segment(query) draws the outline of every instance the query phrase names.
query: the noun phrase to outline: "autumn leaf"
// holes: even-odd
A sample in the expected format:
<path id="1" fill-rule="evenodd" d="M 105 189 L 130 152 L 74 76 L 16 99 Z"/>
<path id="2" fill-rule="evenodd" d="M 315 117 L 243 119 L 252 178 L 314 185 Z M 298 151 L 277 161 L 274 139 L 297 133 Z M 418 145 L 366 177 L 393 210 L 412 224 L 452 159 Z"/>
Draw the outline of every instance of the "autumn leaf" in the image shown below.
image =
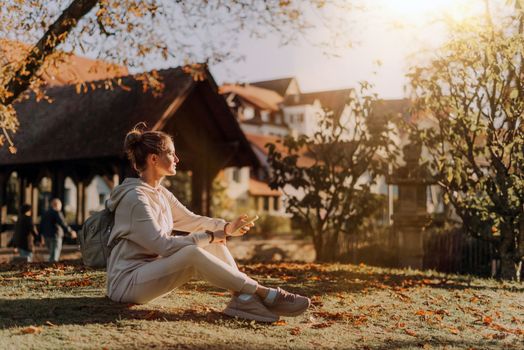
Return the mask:
<path id="1" fill-rule="evenodd" d="M 484 316 L 482 320 L 482 323 L 485 325 L 489 325 L 493 322 L 492 318 L 488 316 Z"/>
<path id="2" fill-rule="evenodd" d="M 295 327 L 290 330 L 290 334 L 295 336 L 300 334 L 301 333 L 301 329 L 299 327 Z"/>
<path id="3" fill-rule="evenodd" d="M 417 335 L 417 333 L 415 331 L 408 329 L 403 330 L 405 331 L 405 333 L 411 336 L 416 337 Z"/>
<path id="4" fill-rule="evenodd" d="M 275 322 L 274 321 L 273 325 L 278 326 L 283 326 L 287 325 L 287 322 L 284 320 L 279 320 Z"/>
<path id="5" fill-rule="evenodd" d="M 314 324 L 311 327 L 315 329 L 320 329 L 330 327 L 333 325 L 333 322 L 329 321 L 331 322 L 326 322 Z"/>
<path id="6" fill-rule="evenodd" d="M 40 327 L 33 326 L 29 326 L 25 328 L 20 331 L 24 334 L 38 334 L 42 332 L 42 328 Z"/>
<path id="7" fill-rule="evenodd" d="M 456 328 L 449 328 L 450 333 L 457 335 L 459 334 L 459 330 Z"/>

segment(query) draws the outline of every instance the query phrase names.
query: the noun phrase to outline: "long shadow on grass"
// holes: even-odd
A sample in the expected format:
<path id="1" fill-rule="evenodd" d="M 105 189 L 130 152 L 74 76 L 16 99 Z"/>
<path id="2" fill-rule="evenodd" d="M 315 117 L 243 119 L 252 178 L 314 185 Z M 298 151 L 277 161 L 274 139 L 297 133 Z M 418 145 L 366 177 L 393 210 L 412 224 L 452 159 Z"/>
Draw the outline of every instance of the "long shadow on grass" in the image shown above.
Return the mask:
<path id="1" fill-rule="evenodd" d="M 185 309 L 165 311 L 153 309 L 135 309 L 132 304 L 116 303 L 105 297 L 60 297 L 58 298 L 0 300 L 0 329 L 38 325 L 91 324 L 103 324 L 117 322 L 124 320 L 184 321 L 213 324 L 227 320 L 233 320 L 217 311 L 206 309 Z M 252 327 L 248 322 L 235 322 L 235 327 Z"/>
<path id="2" fill-rule="evenodd" d="M 416 339 L 410 340 L 389 340 L 387 343 L 375 346 L 369 346 L 357 347 L 358 349 L 377 350 L 402 349 L 416 349 L 418 348 L 423 349 L 442 348 L 446 349 L 447 347 L 462 349 L 502 349 L 500 348 L 515 349 L 519 347 L 509 345 L 508 343 L 504 344 L 496 340 L 480 340 L 476 341 L 456 340 L 434 338 L 427 340 Z M 517 346 L 517 339 L 515 343 Z"/>
<path id="3" fill-rule="evenodd" d="M 524 292 L 524 285 L 517 286 L 513 285 L 483 286 L 471 284 L 471 278 L 467 276 L 448 275 L 440 274 L 434 276 L 421 272 L 414 272 L 403 274 L 401 270 L 390 270 L 370 268 L 362 268 L 355 266 L 351 269 L 330 270 L 321 264 L 287 263 L 263 264 L 247 265 L 243 267 L 244 272 L 258 280 L 271 286 L 278 285 L 284 287 L 289 286 L 292 291 L 309 295 L 318 295 L 342 292 L 357 293 L 367 290 L 390 288 L 400 290 L 408 290 L 412 288 L 423 286 L 431 288 L 453 289 L 460 290 L 468 289 L 475 290 L 506 290 L 514 292 Z"/>

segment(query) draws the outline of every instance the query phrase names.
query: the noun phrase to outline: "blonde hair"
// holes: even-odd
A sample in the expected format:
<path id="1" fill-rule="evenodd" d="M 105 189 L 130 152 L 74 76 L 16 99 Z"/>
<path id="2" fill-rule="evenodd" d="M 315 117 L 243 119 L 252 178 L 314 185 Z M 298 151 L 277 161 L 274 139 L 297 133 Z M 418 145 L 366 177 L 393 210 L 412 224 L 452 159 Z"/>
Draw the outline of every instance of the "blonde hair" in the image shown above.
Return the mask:
<path id="1" fill-rule="evenodd" d="M 145 170 L 147 163 L 147 156 L 150 154 L 154 154 L 159 155 L 167 150 L 170 142 L 172 142 L 171 136 L 166 133 L 159 131 L 149 131 L 145 130 L 147 126 L 144 122 L 140 122 L 131 130 L 126 135 L 124 143 L 124 149 L 135 170 L 139 172 Z"/>

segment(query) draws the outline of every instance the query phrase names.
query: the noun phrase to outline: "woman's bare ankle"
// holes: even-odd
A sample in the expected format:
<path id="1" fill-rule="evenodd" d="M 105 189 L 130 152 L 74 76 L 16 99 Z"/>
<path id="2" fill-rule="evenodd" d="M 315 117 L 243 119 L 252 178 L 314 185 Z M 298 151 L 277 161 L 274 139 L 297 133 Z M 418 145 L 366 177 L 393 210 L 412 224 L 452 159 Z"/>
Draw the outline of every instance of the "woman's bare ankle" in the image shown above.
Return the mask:
<path id="1" fill-rule="evenodd" d="M 264 299 L 266 298 L 269 292 L 269 288 L 259 285 L 257 288 L 255 293 L 261 298 Z"/>

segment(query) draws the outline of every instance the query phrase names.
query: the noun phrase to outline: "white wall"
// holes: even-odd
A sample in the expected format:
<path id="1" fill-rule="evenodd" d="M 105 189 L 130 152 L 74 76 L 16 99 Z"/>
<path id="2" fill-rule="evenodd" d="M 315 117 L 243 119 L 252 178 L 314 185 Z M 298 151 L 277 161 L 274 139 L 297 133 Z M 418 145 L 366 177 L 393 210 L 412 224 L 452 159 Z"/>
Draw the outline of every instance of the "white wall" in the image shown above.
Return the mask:
<path id="1" fill-rule="evenodd" d="M 104 204 L 105 200 L 109 198 L 111 190 L 103 179 L 99 176 L 95 176 L 91 182 L 86 188 L 86 210 L 88 217 L 92 211 L 98 211 L 104 208 Z M 99 200 L 102 199 L 102 201 Z"/>

